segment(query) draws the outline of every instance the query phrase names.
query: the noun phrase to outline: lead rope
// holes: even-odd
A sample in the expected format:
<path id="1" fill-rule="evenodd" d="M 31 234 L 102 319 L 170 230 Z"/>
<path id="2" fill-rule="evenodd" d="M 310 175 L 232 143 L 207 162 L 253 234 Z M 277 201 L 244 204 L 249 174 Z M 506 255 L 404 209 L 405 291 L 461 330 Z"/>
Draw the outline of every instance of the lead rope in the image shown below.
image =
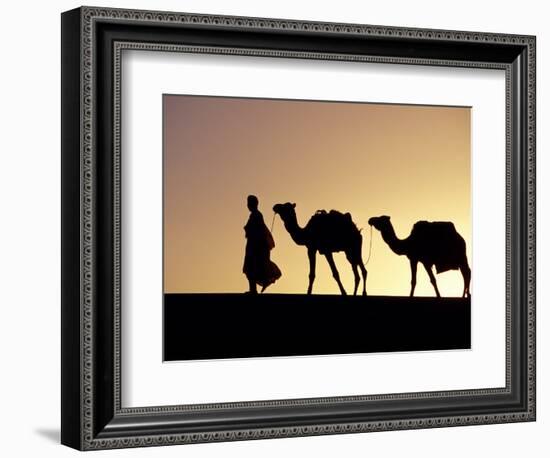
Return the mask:
<path id="1" fill-rule="evenodd" d="M 368 257 L 365 263 L 366 266 L 369 262 L 371 257 L 372 249 L 372 234 L 373 228 L 372 230 L 372 225 L 370 225 L 370 235 L 369 252 Z"/>
<path id="2" fill-rule="evenodd" d="M 273 231 L 274 223 L 276 214 L 274 211 L 273 215 L 271 227 L 270 231 L 273 236 Z M 371 228 L 372 230 L 372 227 Z"/>

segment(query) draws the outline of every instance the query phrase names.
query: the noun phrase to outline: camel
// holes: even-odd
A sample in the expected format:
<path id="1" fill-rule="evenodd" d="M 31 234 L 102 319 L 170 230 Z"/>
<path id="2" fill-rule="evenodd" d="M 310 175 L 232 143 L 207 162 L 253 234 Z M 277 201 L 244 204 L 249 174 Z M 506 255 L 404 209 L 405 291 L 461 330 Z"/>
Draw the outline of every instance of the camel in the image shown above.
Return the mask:
<path id="1" fill-rule="evenodd" d="M 307 247 L 309 262 L 309 282 L 307 294 L 311 294 L 315 277 L 316 256 L 317 252 L 325 256 L 342 295 L 346 294 L 333 258 L 333 253 L 343 251 L 352 267 L 354 275 L 354 295 L 356 295 L 360 280 L 358 269 L 361 270 L 363 281 L 363 295 L 366 295 L 366 282 L 367 272 L 362 259 L 362 236 L 353 221 L 349 213 L 344 214 L 334 210 L 328 212 L 319 209 L 311 218 L 305 227 L 301 228 L 298 224 L 295 208 L 295 203 L 274 204 L 273 211 L 280 216 L 288 233 L 296 244 Z"/>
<path id="2" fill-rule="evenodd" d="M 470 297 L 470 287 L 471 271 L 468 265 L 465 242 L 461 235 L 457 232 L 452 222 L 437 222 L 419 221 L 415 223 L 409 236 L 405 239 L 398 239 L 396 235 L 389 216 L 370 217 L 369 224 L 380 231 L 383 239 L 394 253 L 407 256 L 410 262 L 411 274 L 411 285 L 410 296 L 413 297 L 416 284 L 416 275 L 418 262 L 422 263 L 434 288 L 437 297 L 441 297 L 432 268 L 435 264 L 437 274 L 450 270 L 460 270 L 464 280 L 463 297 Z"/>

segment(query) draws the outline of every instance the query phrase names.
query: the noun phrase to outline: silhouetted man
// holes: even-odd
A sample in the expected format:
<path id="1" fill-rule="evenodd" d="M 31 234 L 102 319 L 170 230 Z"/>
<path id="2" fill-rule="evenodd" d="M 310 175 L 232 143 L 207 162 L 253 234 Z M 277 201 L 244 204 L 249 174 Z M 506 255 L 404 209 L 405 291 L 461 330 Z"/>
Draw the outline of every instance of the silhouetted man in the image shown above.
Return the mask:
<path id="1" fill-rule="evenodd" d="M 262 214 L 258 209 L 258 198 L 253 195 L 249 195 L 247 199 L 247 206 L 250 211 L 250 216 L 244 228 L 247 241 L 246 245 L 243 272 L 247 277 L 249 284 L 249 293 L 253 294 L 257 294 L 257 285 L 262 286 L 262 292 L 279 278 L 281 277 L 281 272 L 277 265 L 270 260 L 270 251 L 274 248 L 275 244 L 271 233 L 265 224 Z"/>

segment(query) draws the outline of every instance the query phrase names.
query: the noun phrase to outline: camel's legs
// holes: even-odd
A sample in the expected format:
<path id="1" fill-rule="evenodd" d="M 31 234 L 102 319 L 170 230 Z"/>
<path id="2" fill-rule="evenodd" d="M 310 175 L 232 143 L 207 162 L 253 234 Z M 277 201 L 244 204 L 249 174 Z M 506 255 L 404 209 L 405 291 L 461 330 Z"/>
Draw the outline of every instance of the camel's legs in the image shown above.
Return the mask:
<path id="1" fill-rule="evenodd" d="M 416 285 L 417 269 L 417 265 L 418 261 L 410 259 L 411 277 L 411 285 L 410 296 L 411 298 L 414 294 L 415 289 Z"/>
<path id="2" fill-rule="evenodd" d="M 427 272 L 431 282 L 435 290 L 436 294 L 437 297 L 441 297 L 437 285 L 435 277 L 432 270 L 432 267 L 426 264 L 423 264 Z"/>
<path id="3" fill-rule="evenodd" d="M 309 272 L 309 281 L 307 294 L 311 294 L 312 293 L 312 289 L 315 278 L 316 262 L 316 250 L 312 249 L 308 249 L 309 267 L 310 267 Z"/>
<path id="4" fill-rule="evenodd" d="M 358 268 L 358 266 L 357 264 L 352 262 L 351 264 L 354 276 L 354 297 L 357 293 L 357 290 L 359 285 L 360 279 Z"/>
<path id="5" fill-rule="evenodd" d="M 365 295 L 366 295 L 366 287 L 367 271 L 362 260 L 360 260 L 359 265 L 359 267 L 361 271 L 363 279 L 363 290 L 362 294 Z"/>
<path id="6" fill-rule="evenodd" d="M 336 281 L 338 285 L 342 295 L 346 295 L 346 292 L 340 280 L 339 273 L 337 269 L 333 258 L 333 254 L 328 252 L 325 256 L 330 267 L 334 278 Z"/>
<path id="7" fill-rule="evenodd" d="M 460 270 L 462 274 L 464 280 L 464 284 L 463 297 L 470 297 L 470 289 L 471 271 L 466 262 L 465 264 L 460 267 Z"/>
<path id="8" fill-rule="evenodd" d="M 367 272 L 360 254 L 355 256 L 354 257 L 353 253 L 347 252 L 346 256 L 352 267 L 354 273 L 355 281 L 354 295 L 356 295 L 360 278 L 358 273 L 358 269 L 360 269 L 362 274 L 363 282 L 363 289 L 362 294 L 366 296 L 366 284 Z M 359 247 L 359 252 L 361 251 Z"/>

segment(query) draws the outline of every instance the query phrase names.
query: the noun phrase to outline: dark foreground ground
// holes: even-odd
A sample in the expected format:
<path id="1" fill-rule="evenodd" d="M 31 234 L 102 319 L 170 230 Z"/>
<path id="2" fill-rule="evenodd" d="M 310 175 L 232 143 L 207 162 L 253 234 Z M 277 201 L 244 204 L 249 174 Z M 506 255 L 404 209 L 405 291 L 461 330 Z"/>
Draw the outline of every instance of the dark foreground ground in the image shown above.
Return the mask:
<path id="1" fill-rule="evenodd" d="M 164 298 L 164 361 L 203 359 L 334 354 L 459 349 L 470 349 L 470 299 L 446 298 L 359 296 L 355 297 L 331 295 L 294 295 L 268 294 L 253 296 L 242 294 L 166 294 Z"/>

